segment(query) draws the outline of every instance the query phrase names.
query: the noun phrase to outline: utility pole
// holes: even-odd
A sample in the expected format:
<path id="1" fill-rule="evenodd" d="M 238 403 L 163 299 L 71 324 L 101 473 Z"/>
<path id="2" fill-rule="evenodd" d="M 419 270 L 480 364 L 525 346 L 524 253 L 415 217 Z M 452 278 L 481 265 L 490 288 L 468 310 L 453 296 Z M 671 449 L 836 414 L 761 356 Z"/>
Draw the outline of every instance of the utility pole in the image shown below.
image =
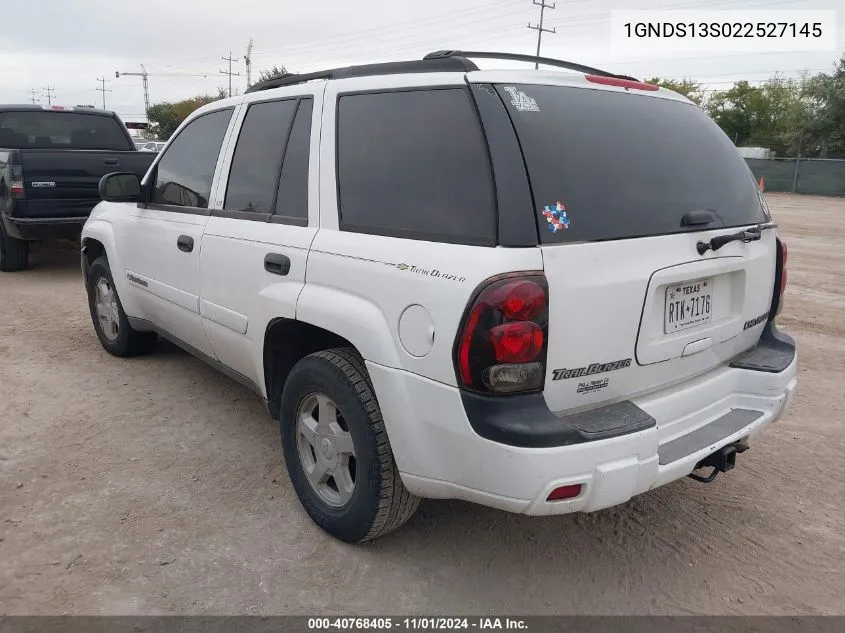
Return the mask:
<path id="1" fill-rule="evenodd" d="M 37 100 L 36 98 L 37 90 L 33 89 L 30 90 L 31 96 L 31 100 L 32 104 L 36 104 Z"/>
<path id="2" fill-rule="evenodd" d="M 48 100 L 48 105 L 52 105 L 52 99 L 55 98 L 55 89 L 50 87 L 49 85 L 43 89 L 46 91 L 46 96 Z"/>
<path id="3" fill-rule="evenodd" d="M 247 90 L 251 85 L 251 71 L 252 67 L 251 54 L 253 47 L 253 39 L 251 38 L 248 45 L 244 59 L 246 68 L 246 84 Z"/>
<path id="4" fill-rule="evenodd" d="M 544 12 L 546 8 L 555 9 L 555 4 L 546 4 L 545 0 L 533 0 L 533 4 L 541 7 L 539 25 L 532 25 L 529 21 L 528 28 L 538 32 L 537 41 L 537 49 L 536 56 L 539 57 L 540 55 L 541 40 L 543 32 L 556 33 L 556 29 L 554 28 L 548 29 L 543 27 L 544 21 Z M 535 65 L 535 69 L 538 69 L 540 63 L 536 62 Z"/>
<path id="5" fill-rule="evenodd" d="M 97 81 L 101 83 L 101 87 L 95 90 L 102 92 L 102 99 L 103 109 L 105 110 L 106 108 L 105 93 L 113 91 L 110 89 L 106 89 L 105 84 L 107 80 L 104 78 L 98 78 Z"/>
<path id="6" fill-rule="evenodd" d="M 224 70 L 220 70 L 220 73 L 228 75 L 229 84 L 228 95 L 230 98 L 232 95 L 232 76 L 239 76 L 239 73 L 232 73 L 232 63 L 239 61 L 238 58 L 232 58 L 230 50 L 228 57 L 222 57 L 221 59 L 224 61 L 228 61 L 229 66 L 228 71 Z"/>

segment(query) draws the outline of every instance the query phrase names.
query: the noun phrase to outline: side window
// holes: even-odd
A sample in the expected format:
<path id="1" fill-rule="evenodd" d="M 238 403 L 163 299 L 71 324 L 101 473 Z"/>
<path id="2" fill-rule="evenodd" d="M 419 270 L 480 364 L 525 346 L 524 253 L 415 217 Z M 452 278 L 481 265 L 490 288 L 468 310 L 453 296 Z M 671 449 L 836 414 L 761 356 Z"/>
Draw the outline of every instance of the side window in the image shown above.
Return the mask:
<path id="1" fill-rule="evenodd" d="M 157 164 L 155 184 L 151 199 L 153 203 L 202 208 L 207 208 L 216 164 L 224 136 L 232 114 L 232 109 L 228 108 L 200 116 L 187 125 L 172 142 Z"/>
<path id="2" fill-rule="evenodd" d="M 341 230 L 465 244 L 494 245 L 496 240 L 495 203 L 488 153 L 479 122 L 468 92 L 461 88 L 343 95 L 338 99 L 337 172 Z"/>
<path id="3" fill-rule="evenodd" d="M 268 214 L 272 212 L 284 153 L 297 108 L 298 99 L 250 104 L 240 131 L 230 169 L 224 206 L 225 210 L 257 212 Z"/>
<path id="4" fill-rule="evenodd" d="M 308 183 L 312 113 L 312 99 L 302 99 L 299 105 L 285 153 L 275 206 L 275 215 L 282 222 L 307 226 L 308 212 Z"/>

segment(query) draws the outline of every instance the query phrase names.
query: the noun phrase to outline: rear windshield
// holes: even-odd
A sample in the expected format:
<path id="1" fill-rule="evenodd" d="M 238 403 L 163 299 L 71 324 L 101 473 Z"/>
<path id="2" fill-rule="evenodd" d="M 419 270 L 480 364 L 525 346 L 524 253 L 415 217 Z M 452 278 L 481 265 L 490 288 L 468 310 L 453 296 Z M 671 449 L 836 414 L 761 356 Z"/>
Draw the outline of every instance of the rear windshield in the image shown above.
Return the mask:
<path id="1" fill-rule="evenodd" d="M 609 240 L 749 224 L 765 221 L 753 176 L 731 142 L 708 116 L 694 105 L 631 93 L 541 85 L 496 86 L 510 113 L 521 144 L 532 187 L 542 243 Z M 717 221 L 705 226 L 681 227 L 681 218 L 686 212 L 709 209 Z"/>
<path id="2" fill-rule="evenodd" d="M 12 112 L 0 112 L 0 147 L 19 149 L 31 148 L 36 149 L 79 149 L 132 150 L 133 146 L 119 122 L 111 116 L 71 112 L 51 111 L 14 111 Z"/>

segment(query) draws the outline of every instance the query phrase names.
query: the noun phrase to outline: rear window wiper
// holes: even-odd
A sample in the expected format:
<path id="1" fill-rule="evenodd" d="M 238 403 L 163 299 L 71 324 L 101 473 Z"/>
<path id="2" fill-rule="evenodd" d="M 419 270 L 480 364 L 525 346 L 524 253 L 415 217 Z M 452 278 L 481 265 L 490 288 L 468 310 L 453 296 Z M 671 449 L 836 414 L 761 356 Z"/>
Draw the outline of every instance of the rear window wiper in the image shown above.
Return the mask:
<path id="1" fill-rule="evenodd" d="M 768 222 L 732 234 L 716 236 L 708 241 L 699 241 L 696 246 L 698 253 L 701 255 L 705 254 L 708 250 L 717 251 L 725 245 L 732 242 L 741 241 L 745 243 L 760 240 L 762 236 L 762 231 L 777 227 L 774 223 Z"/>

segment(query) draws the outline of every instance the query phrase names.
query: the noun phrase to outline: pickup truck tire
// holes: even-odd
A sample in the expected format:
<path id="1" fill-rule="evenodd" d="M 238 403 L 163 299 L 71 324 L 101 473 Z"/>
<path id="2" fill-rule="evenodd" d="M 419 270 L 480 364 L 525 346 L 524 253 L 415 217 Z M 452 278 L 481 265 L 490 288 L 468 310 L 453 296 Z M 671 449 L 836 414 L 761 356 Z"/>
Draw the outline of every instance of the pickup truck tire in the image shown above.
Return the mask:
<path id="1" fill-rule="evenodd" d="M 3 228 L 2 223 L 0 223 L 0 271 L 5 272 L 14 272 L 26 270 L 28 266 L 29 242 L 9 236 Z"/>
<path id="2" fill-rule="evenodd" d="M 105 350 L 114 356 L 123 357 L 137 356 L 151 351 L 155 345 L 157 336 L 152 332 L 141 332 L 133 329 L 130 325 L 121 304 L 114 285 L 107 258 L 103 256 L 94 261 L 89 269 L 86 283 L 91 317 L 97 336 Z M 98 303 L 101 307 L 105 303 L 111 306 L 112 314 L 116 313 L 116 318 L 108 319 L 104 325 L 101 315 L 102 307 L 98 308 Z"/>
<path id="3" fill-rule="evenodd" d="M 420 499 L 410 494 L 404 486 L 395 463 L 382 416 L 362 358 L 353 349 L 341 348 L 318 352 L 301 359 L 294 367 L 288 377 L 282 393 L 280 423 L 284 457 L 294 490 L 312 520 L 334 537 L 349 543 L 366 541 L 387 534 L 404 524 L 414 514 Z M 332 492 L 333 474 L 340 472 L 344 464 L 339 441 L 334 446 L 325 439 L 338 437 L 350 439 L 354 449 L 354 483 L 348 500 Z M 324 469 L 328 462 L 317 454 L 318 449 L 310 450 L 302 443 L 307 441 L 302 433 L 301 419 L 309 419 L 313 425 L 318 422 L 322 416 L 325 426 L 316 426 L 312 448 L 320 441 L 326 453 L 334 459 L 334 468 L 324 471 L 328 478 L 322 494 L 306 470 L 306 462 L 316 471 L 321 458 Z M 335 407 L 327 419 L 324 412 L 324 406 Z M 335 481 L 334 490 L 340 490 L 340 485 Z"/>

